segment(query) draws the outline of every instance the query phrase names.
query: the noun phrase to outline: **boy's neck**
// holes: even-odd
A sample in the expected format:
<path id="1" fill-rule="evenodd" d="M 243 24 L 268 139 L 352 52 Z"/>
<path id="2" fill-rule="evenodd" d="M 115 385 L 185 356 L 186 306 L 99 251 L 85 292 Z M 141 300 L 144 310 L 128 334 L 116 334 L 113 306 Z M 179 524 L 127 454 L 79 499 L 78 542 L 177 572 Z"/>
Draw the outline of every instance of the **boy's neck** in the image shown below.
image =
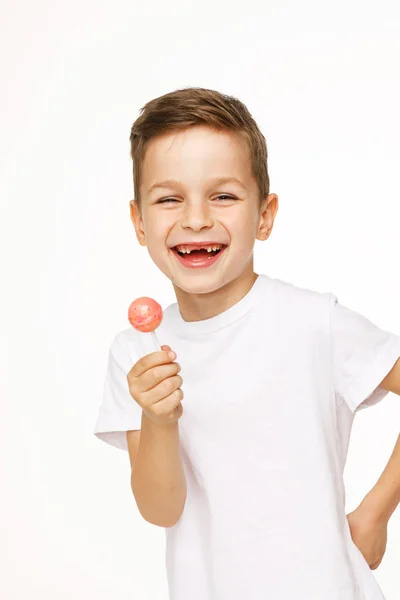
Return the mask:
<path id="1" fill-rule="evenodd" d="M 214 317 L 230 308 L 241 300 L 251 289 L 258 276 L 251 266 L 251 271 L 245 272 L 236 279 L 211 293 L 195 294 L 190 294 L 174 285 L 175 292 L 181 316 L 187 322 L 204 320 Z"/>

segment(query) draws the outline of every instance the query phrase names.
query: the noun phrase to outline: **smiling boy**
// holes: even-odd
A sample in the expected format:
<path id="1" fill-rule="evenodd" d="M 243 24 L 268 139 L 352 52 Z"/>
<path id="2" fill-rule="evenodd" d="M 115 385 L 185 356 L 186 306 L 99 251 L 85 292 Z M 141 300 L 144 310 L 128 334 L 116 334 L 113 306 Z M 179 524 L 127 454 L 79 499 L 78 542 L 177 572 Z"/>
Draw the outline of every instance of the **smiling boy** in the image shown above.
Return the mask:
<path id="1" fill-rule="evenodd" d="M 278 208 L 278 195 L 270 193 L 265 139 L 245 106 L 237 99 L 201 87 L 174 91 L 146 104 L 131 130 L 135 200 L 130 203 L 131 217 L 139 243 L 146 247 L 153 261 L 173 285 L 177 302 L 167 307 L 157 333 L 164 345 L 155 353 L 150 335 L 128 328 L 118 333 L 111 346 L 103 400 L 94 432 L 100 439 L 129 452 L 132 490 L 140 513 L 147 521 L 166 528 L 166 562 L 170 600 L 381 600 L 383 596 L 372 574 L 369 562 L 354 542 L 346 514 L 343 475 L 351 428 L 356 411 L 381 401 L 390 390 L 400 395 L 400 336 L 380 329 L 366 318 L 339 304 L 335 295 L 308 290 L 254 271 L 253 251 L 255 240 L 265 241 L 271 233 Z M 358 532 L 365 522 L 379 524 L 380 537 L 399 500 L 400 482 L 394 476 L 400 469 L 399 452 L 394 452 L 385 472 L 352 518 Z"/>

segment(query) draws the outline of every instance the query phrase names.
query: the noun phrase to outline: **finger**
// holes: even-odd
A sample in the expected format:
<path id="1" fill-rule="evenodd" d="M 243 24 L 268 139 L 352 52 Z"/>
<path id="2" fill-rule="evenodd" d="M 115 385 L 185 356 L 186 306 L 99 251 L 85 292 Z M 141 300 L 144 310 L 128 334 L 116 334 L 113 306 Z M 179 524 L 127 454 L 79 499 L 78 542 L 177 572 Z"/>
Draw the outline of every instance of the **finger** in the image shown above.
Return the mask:
<path id="1" fill-rule="evenodd" d="M 147 391 L 142 392 L 141 397 L 141 401 L 144 406 L 149 406 L 156 403 L 170 395 L 176 390 L 181 387 L 183 381 L 181 375 L 175 375 L 162 381 L 157 385 L 151 389 Z"/>
<path id="2" fill-rule="evenodd" d="M 181 405 L 181 401 L 183 397 L 183 393 L 181 389 L 177 389 L 167 397 L 152 405 L 151 408 L 152 412 L 157 416 L 165 415 L 169 413 L 174 410 Z"/>
<path id="3" fill-rule="evenodd" d="M 154 388 L 163 381 L 168 379 L 180 372 L 181 368 L 180 364 L 176 362 L 172 362 L 170 363 L 156 366 L 143 373 L 140 378 L 140 383 L 141 391 L 144 392 L 148 391 Z"/>
<path id="4" fill-rule="evenodd" d="M 170 351 L 156 351 L 142 357 L 132 368 L 127 375 L 130 377 L 140 377 L 143 373 L 152 368 L 158 365 L 171 363 L 174 359 L 171 358 L 168 353 Z"/>

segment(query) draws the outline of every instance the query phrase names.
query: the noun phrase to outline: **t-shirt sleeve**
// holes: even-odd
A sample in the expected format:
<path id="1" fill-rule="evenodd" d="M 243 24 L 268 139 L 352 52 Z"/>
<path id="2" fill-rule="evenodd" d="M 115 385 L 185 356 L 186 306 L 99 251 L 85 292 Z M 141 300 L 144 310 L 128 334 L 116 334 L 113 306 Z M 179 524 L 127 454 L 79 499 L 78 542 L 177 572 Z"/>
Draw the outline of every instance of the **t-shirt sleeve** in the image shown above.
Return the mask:
<path id="1" fill-rule="evenodd" d="M 115 337 L 110 347 L 102 401 L 99 411 L 96 425 L 93 434 L 100 439 L 120 449 L 128 451 L 126 436 L 126 430 L 140 430 L 141 426 L 142 409 L 132 397 L 129 391 L 127 377 L 128 373 L 136 361 L 130 355 L 124 337 L 124 332 L 120 331 Z"/>
<path id="2" fill-rule="evenodd" d="M 335 392 L 339 397 L 340 403 L 346 402 L 352 412 L 374 405 L 385 397 L 389 392 L 379 387 L 380 383 L 389 372 L 400 356 L 400 336 L 382 329 L 360 314 L 340 304 L 336 296 L 329 294 L 330 298 L 329 306 L 333 376 Z"/>

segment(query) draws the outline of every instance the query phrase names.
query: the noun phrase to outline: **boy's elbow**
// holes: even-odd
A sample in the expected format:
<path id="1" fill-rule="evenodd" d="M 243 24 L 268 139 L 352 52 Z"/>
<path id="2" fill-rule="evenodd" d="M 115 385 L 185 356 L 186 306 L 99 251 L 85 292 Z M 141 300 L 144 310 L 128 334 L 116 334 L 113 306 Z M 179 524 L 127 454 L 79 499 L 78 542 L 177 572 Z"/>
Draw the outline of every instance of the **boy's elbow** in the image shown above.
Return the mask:
<path id="1" fill-rule="evenodd" d="M 171 522 L 166 523 L 154 522 L 150 520 L 148 520 L 146 521 L 161 528 L 171 528 L 176 525 L 177 521 L 170 523 Z"/>
<path id="2" fill-rule="evenodd" d="M 164 528 L 170 528 L 176 525 L 177 523 L 180 519 L 182 515 L 183 511 L 181 512 L 177 518 L 170 519 L 166 520 L 165 519 L 153 518 L 145 515 L 139 510 L 140 513 L 143 519 L 147 522 L 153 525 Z"/>
<path id="3" fill-rule="evenodd" d="M 136 500 L 136 504 L 140 514 L 145 521 L 153 525 L 164 528 L 170 528 L 176 525 L 180 519 L 183 513 L 186 501 L 186 494 L 182 506 L 177 512 L 170 516 L 157 514 L 157 515 L 152 514 L 148 514 L 147 511 L 143 510 Z"/>

